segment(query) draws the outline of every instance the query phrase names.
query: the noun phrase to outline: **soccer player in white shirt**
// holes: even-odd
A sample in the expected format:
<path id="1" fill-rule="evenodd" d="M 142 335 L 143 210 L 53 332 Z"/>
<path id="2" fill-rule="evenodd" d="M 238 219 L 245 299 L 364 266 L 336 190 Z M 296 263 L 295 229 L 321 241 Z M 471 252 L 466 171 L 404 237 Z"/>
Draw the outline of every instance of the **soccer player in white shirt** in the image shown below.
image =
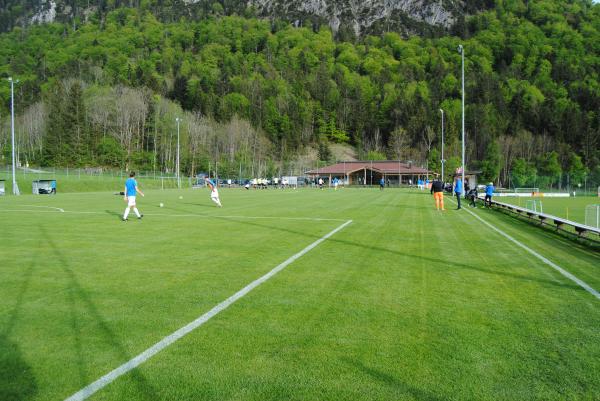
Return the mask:
<path id="1" fill-rule="evenodd" d="M 213 181 L 208 178 L 204 178 L 207 184 L 211 190 L 211 200 L 216 203 L 218 207 L 222 207 L 222 205 L 220 201 L 219 196 L 218 190 L 216 185 Z"/>

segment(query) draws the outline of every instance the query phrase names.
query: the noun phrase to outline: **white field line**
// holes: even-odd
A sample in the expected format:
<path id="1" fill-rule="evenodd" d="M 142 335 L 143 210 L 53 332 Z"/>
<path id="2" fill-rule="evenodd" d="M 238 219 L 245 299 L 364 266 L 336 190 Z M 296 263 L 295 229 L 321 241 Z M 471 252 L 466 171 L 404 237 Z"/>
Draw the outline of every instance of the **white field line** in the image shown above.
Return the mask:
<path id="1" fill-rule="evenodd" d="M 284 220 L 324 221 L 341 222 L 347 221 L 343 219 L 325 218 L 297 217 L 275 216 L 254 216 L 232 215 L 220 215 L 198 214 L 179 214 L 157 213 L 144 213 L 144 216 L 176 217 L 187 217 L 225 219 L 261 219 Z M 58 208 L 46 207 L 48 208 L 57 209 L 55 210 L 40 210 L 18 209 L 0 209 L 0 212 L 16 212 L 39 213 L 54 213 L 58 212 L 70 214 L 83 214 L 106 215 L 106 212 L 86 211 L 71 211 Z M 29 205 L 20 205 L 24 207 Z M 34 206 L 37 207 L 45 207 L 43 206 Z"/>
<path id="2" fill-rule="evenodd" d="M 46 206 L 30 205 L 20 205 L 23 206 L 27 207 L 42 208 L 47 208 L 56 210 L 60 212 L 65 212 L 62 208 Z"/>
<path id="3" fill-rule="evenodd" d="M 600 299 L 600 293 L 599 293 L 589 285 L 583 281 L 540 254 L 525 245 L 508 234 L 489 223 L 473 212 L 465 208 L 460 208 L 469 213 L 484 224 L 504 237 L 536 257 L 557 271 L 565 277 L 574 282 L 594 296 L 598 299 Z M 452 198 L 452 202 L 456 202 Z"/>
<path id="4" fill-rule="evenodd" d="M 96 392 L 109 384 L 119 377 L 129 372 L 184 336 L 201 326 L 213 317 L 224 310 L 251 291 L 271 278 L 292 263 L 353 222 L 349 220 L 344 223 L 283 262 L 261 277 L 255 280 L 193 321 L 164 338 L 152 346 L 125 363 L 100 378 L 82 389 L 65 400 L 66 401 L 80 401 L 86 399 Z"/>
<path id="5" fill-rule="evenodd" d="M 333 221 L 340 222 L 347 221 L 343 219 L 323 218 L 299 217 L 273 216 L 252 216 L 230 215 L 208 215 L 186 214 L 171 214 L 151 213 L 145 214 L 149 216 L 184 217 L 191 217 L 212 218 L 235 219 L 271 219 L 294 220 L 324 221 Z"/>

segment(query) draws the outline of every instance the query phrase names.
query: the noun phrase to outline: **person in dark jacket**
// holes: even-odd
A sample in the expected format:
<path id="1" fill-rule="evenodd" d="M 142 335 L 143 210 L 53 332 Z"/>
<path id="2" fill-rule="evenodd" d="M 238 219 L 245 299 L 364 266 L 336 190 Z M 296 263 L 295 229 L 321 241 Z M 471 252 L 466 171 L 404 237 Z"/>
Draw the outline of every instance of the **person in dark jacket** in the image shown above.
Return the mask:
<path id="1" fill-rule="evenodd" d="M 443 183 L 437 179 L 435 179 L 432 184 L 431 187 L 430 193 L 432 193 L 434 197 L 436 208 L 436 210 L 440 210 L 444 211 L 445 210 L 444 206 L 443 189 L 444 191 L 443 184 Z"/>
<path id="2" fill-rule="evenodd" d="M 475 207 L 476 207 L 476 201 L 478 197 L 478 193 L 477 188 L 474 188 L 468 191 L 467 197 L 470 201 L 470 206 Z"/>

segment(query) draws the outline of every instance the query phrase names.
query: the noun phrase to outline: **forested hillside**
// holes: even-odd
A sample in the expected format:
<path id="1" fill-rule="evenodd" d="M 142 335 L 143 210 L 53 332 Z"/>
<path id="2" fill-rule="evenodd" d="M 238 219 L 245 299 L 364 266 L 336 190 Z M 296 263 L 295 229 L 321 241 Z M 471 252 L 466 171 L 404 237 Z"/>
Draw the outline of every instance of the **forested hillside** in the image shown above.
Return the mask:
<path id="1" fill-rule="evenodd" d="M 50 165 L 103 165 L 123 167 L 173 169 L 175 116 L 182 117 L 183 165 L 188 173 L 216 160 L 233 167 L 260 158 L 262 167 L 288 163 L 306 147 L 318 148 L 321 161 L 331 157 L 327 145 L 340 142 L 355 146 L 360 157 L 392 157 L 439 166 L 440 108 L 445 111 L 448 170 L 457 165 L 460 145 L 460 57 L 456 47 L 462 43 L 466 53 L 466 119 L 468 168 L 483 169 L 485 177 L 524 186 L 541 175 L 549 186 L 562 180 L 581 181 L 585 173 L 600 175 L 600 6 L 588 1 L 535 1 L 505 0 L 453 27 L 457 36 L 403 38 L 392 31 L 347 42 L 336 38 L 327 26 L 313 29 L 248 17 L 208 15 L 199 20 L 182 19 L 169 23 L 159 21 L 151 12 L 133 8 L 119 8 L 101 17 L 91 15 L 86 24 L 56 23 L 17 28 L 0 36 L 0 74 L 21 80 L 16 89 L 20 161 Z M 10 153 L 7 121 L 9 86 L 0 86 L 2 100 L 0 145 L 4 158 Z"/>

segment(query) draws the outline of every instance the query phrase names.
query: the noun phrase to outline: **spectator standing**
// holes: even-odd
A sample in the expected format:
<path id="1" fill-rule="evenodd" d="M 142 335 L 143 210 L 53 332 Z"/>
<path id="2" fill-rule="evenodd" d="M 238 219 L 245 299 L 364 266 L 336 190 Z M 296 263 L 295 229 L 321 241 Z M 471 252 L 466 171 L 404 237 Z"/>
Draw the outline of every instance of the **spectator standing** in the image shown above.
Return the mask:
<path id="1" fill-rule="evenodd" d="M 455 183 L 454 192 L 456 196 L 458 205 L 457 206 L 457 210 L 461 210 L 461 197 L 463 190 L 463 185 L 462 180 L 461 178 L 457 178 Z"/>
<path id="2" fill-rule="evenodd" d="M 470 201 L 470 206 L 472 207 L 476 207 L 476 202 L 478 195 L 478 193 L 477 188 L 472 188 L 467 194 L 467 199 L 471 200 Z"/>
<path id="3" fill-rule="evenodd" d="M 435 202 L 436 210 L 440 210 L 444 211 L 445 210 L 444 206 L 443 191 L 443 186 L 442 182 L 436 179 L 432 182 L 430 193 L 432 193 L 434 197 Z"/>
<path id="4" fill-rule="evenodd" d="M 489 182 L 487 186 L 486 187 L 485 194 L 484 205 L 488 207 L 491 207 L 491 203 L 494 190 L 495 189 L 492 182 Z"/>

